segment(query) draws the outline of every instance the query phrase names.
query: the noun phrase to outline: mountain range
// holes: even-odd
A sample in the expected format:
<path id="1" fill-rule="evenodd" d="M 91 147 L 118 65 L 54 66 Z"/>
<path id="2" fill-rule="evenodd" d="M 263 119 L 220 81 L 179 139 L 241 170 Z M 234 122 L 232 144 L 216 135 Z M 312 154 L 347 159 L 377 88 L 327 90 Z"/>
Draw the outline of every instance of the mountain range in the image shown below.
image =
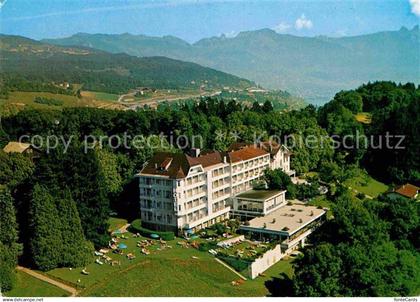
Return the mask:
<path id="1" fill-rule="evenodd" d="M 0 35 L 0 75 L 3 80 L 16 78 L 33 81 L 44 82 L 66 82 L 84 84 L 82 89 L 122 94 L 136 87 L 148 87 L 168 89 L 187 89 L 196 90 L 204 88 L 217 89 L 227 86 L 241 88 L 245 88 L 255 85 L 251 82 L 235 76 L 193 63 L 168 58 L 160 56 L 146 57 L 141 58 L 122 53 L 114 54 L 103 51 L 85 47 L 75 46 L 70 47 L 53 45 L 18 36 Z"/>
<path id="2" fill-rule="evenodd" d="M 225 36 L 206 38 L 192 44 L 172 36 L 155 37 L 127 34 L 93 34 L 79 33 L 67 38 L 42 40 L 49 43 L 58 45 L 90 47 L 113 53 L 125 53 L 139 57 L 160 56 L 192 62 L 249 79 L 267 88 L 285 90 L 306 98 L 309 102 L 322 103 L 332 97 L 337 91 L 356 87 L 364 82 L 380 80 L 390 80 L 398 82 L 412 82 L 419 83 L 420 76 L 420 40 L 419 27 L 417 26 L 410 30 L 404 27 L 397 31 L 388 31 L 358 36 L 333 38 L 324 36 L 312 37 L 301 37 L 285 34 L 279 34 L 269 29 L 241 32 L 235 37 L 229 38 Z"/>

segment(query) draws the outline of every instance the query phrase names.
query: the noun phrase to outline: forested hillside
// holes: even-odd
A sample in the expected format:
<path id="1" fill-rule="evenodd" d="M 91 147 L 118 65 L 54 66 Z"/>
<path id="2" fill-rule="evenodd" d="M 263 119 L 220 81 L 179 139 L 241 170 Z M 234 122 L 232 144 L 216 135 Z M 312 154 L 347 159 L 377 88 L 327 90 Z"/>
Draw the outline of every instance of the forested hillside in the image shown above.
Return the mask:
<path id="1" fill-rule="evenodd" d="M 419 134 L 420 124 L 420 89 L 412 84 L 399 85 L 389 82 L 368 83 L 355 90 L 339 92 L 333 100 L 320 109 L 318 118 L 320 125 L 326 129 L 330 135 L 339 135 L 341 138 L 352 134 L 351 144 L 359 144 L 359 148 L 341 149 L 347 153 L 348 161 L 360 162 L 373 175 L 387 182 L 403 183 L 407 181 L 420 182 L 420 157 L 418 156 L 420 148 L 420 138 Z M 368 120 L 362 123 L 356 119 L 361 115 L 368 116 Z M 365 136 L 368 141 L 369 147 L 366 147 Z"/>
<path id="2" fill-rule="evenodd" d="M 212 89 L 228 86 L 242 88 L 252 86 L 251 82 L 210 68 L 206 68 L 199 65 L 161 57 L 138 58 L 124 54 L 112 54 L 101 51 L 85 48 L 55 46 L 16 36 L 0 35 L 1 75 L 3 86 L 2 90 L 7 89 L 8 82 L 17 83 L 27 80 L 45 83 L 45 82 L 64 83 L 64 82 L 82 84 L 85 90 L 101 91 L 120 94 L 137 87 L 146 87 L 172 89 L 179 88 L 199 89 L 202 87 Z"/>

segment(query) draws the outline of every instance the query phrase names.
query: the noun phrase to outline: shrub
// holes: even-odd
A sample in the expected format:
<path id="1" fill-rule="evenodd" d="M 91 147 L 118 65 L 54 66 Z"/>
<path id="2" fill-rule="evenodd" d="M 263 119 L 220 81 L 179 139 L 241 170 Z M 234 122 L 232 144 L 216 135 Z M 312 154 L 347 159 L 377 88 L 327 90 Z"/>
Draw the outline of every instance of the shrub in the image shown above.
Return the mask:
<path id="1" fill-rule="evenodd" d="M 35 103 L 37 103 L 52 106 L 61 106 L 63 105 L 63 101 L 55 99 L 39 97 L 36 97 L 34 100 Z"/>
<path id="2" fill-rule="evenodd" d="M 360 192 L 356 194 L 356 197 L 361 200 L 365 199 L 365 197 L 366 197 L 364 193 Z"/>
<path id="3" fill-rule="evenodd" d="M 199 248 L 200 251 L 202 251 L 206 252 L 212 249 L 217 248 L 217 243 L 215 242 L 202 242 L 204 243 L 200 243 Z"/>
<path id="4" fill-rule="evenodd" d="M 160 231 L 156 231 L 147 229 L 141 226 L 141 220 L 139 219 L 135 219 L 131 224 L 131 228 L 133 232 L 137 232 L 146 237 L 150 237 L 151 234 L 155 234 L 159 235 L 162 239 L 168 241 L 172 240 L 176 237 L 175 236 L 174 232 L 166 231 L 167 232 Z"/>
<path id="5" fill-rule="evenodd" d="M 242 259 L 238 259 L 234 257 L 230 256 L 222 255 L 217 254 L 219 255 L 215 256 L 218 258 L 229 265 L 236 270 L 236 271 L 245 275 L 248 275 L 248 268 L 249 266 L 252 261 Z"/>
<path id="6" fill-rule="evenodd" d="M 227 232 L 227 226 L 222 223 L 217 223 L 213 225 L 209 228 L 213 230 L 217 233 L 217 235 L 221 235 Z"/>

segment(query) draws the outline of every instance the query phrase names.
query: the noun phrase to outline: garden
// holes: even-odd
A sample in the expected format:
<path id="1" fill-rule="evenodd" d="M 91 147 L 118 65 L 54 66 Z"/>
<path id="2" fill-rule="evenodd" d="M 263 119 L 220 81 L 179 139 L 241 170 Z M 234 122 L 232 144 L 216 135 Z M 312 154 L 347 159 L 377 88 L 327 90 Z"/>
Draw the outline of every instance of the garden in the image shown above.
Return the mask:
<path id="1" fill-rule="evenodd" d="M 189 241 L 179 238 L 167 241 L 158 239 L 154 240 L 135 233 L 128 232 L 123 234 L 117 234 L 114 238 L 118 247 L 122 243 L 123 248 L 114 253 L 110 251 L 104 254 L 111 259 L 105 262 L 105 258 L 97 253 L 95 261 L 85 267 L 77 268 L 58 268 L 46 273 L 54 279 L 61 280 L 78 288 L 80 296 L 263 296 L 268 293 L 263 282 L 249 281 L 239 286 L 233 286 L 232 282 L 238 281 L 239 277 L 225 267 L 215 261 L 214 256 L 207 252 L 202 252 L 197 248 L 200 242 L 210 242 L 200 237 Z M 144 253 L 144 247 L 148 253 Z M 288 270 L 292 266 L 287 266 Z"/>

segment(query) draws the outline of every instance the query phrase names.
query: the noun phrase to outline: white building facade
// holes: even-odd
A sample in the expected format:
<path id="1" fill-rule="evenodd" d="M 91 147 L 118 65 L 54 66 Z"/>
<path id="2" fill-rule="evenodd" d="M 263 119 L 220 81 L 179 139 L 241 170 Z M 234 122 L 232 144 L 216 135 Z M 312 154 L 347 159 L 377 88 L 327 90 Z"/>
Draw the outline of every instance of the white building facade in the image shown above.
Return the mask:
<path id="1" fill-rule="evenodd" d="M 229 218 L 230 207 L 234 196 L 251 189 L 254 182 L 262 177 L 265 169 L 281 167 L 284 171 L 290 170 L 290 162 L 284 162 L 284 156 L 276 153 L 284 152 L 280 147 L 275 154 L 281 158 L 281 164 L 273 159 L 273 152 L 267 152 L 264 147 L 251 145 L 240 145 L 231 147 L 229 152 L 223 153 L 216 151 L 201 154 L 196 150 L 194 156 L 177 153 L 166 153 L 162 152 L 156 153 L 137 176 L 139 177 L 140 203 L 142 225 L 149 229 L 171 231 L 178 233 L 193 232 Z"/>

